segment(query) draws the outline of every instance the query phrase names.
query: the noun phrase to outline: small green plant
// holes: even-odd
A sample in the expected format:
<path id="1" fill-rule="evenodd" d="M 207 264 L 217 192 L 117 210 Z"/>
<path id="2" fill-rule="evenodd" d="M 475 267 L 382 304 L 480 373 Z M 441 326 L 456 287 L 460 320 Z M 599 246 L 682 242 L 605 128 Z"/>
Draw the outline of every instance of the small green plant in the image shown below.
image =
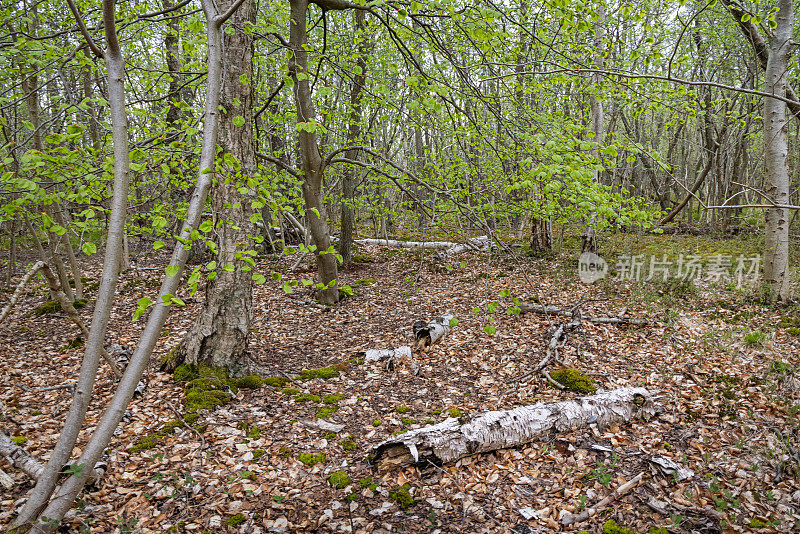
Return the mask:
<path id="1" fill-rule="evenodd" d="M 338 489 L 343 489 L 347 487 L 351 483 L 351 479 L 349 475 L 343 471 L 335 471 L 329 476 L 328 481 L 331 486 Z"/>
<path id="2" fill-rule="evenodd" d="M 381 422 L 380 420 L 375 420 L 372 422 L 372 426 L 375 427 L 376 427 L 380 426 Z"/>
<path id="3" fill-rule="evenodd" d="M 397 502 L 401 509 L 405 510 L 417 503 L 410 494 L 410 484 L 405 484 L 394 489 L 389 492 L 389 497 Z"/>
<path id="4" fill-rule="evenodd" d="M 373 483 L 373 481 L 371 477 L 367 477 L 360 479 L 360 483 L 361 487 L 365 489 L 369 489 L 374 492 L 377 488 L 377 484 Z"/>
<path id="5" fill-rule="evenodd" d="M 448 411 L 449 417 L 453 418 L 457 418 L 461 416 L 462 414 L 459 408 L 455 407 L 448 409 Z"/>
<path id="6" fill-rule="evenodd" d="M 302 463 L 309 467 L 313 467 L 315 465 L 319 463 L 323 463 L 326 461 L 326 457 L 325 453 L 301 453 L 298 458 Z"/>
<path id="7" fill-rule="evenodd" d="M 259 426 L 253 425 L 255 426 L 250 427 L 248 431 L 247 432 L 247 437 L 251 439 L 256 440 L 260 438 L 262 432 Z"/>
<path id="8" fill-rule="evenodd" d="M 396 408 L 397 413 L 402 414 L 408 413 L 411 410 L 406 406 L 400 406 Z"/>
<path id="9" fill-rule="evenodd" d="M 414 424 L 417 422 L 413 419 L 409 418 L 402 418 L 401 420 L 402 424 L 407 426 L 410 425 Z"/>
<path id="10" fill-rule="evenodd" d="M 340 444 L 344 450 L 350 451 L 358 449 L 357 448 L 357 444 L 351 439 L 348 439 L 340 441 Z"/>
<path id="11" fill-rule="evenodd" d="M 11 438 L 11 440 L 14 444 L 18 446 L 22 446 L 26 444 L 28 440 L 27 437 L 23 436 L 15 436 Z"/>
<path id="12" fill-rule="evenodd" d="M 408 429 L 398 429 L 400 430 L 393 431 L 392 434 L 394 436 L 400 435 L 408 431 Z"/>
<path id="13" fill-rule="evenodd" d="M 258 460 L 266 454 L 266 451 L 263 449 L 255 449 L 253 452 L 253 459 Z"/>
<path id="14" fill-rule="evenodd" d="M 763 332 L 756 330 L 758 331 L 752 331 L 745 335 L 743 339 L 745 344 L 750 347 L 761 346 L 767 338 Z"/>
<path id="15" fill-rule="evenodd" d="M 434 416 L 437 416 L 441 414 L 443 410 L 441 409 L 435 409 L 430 413 Z"/>
<path id="16" fill-rule="evenodd" d="M 281 391 L 282 394 L 292 396 L 297 394 L 301 391 L 300 390 L 295 388 L 286 388 Z"/>

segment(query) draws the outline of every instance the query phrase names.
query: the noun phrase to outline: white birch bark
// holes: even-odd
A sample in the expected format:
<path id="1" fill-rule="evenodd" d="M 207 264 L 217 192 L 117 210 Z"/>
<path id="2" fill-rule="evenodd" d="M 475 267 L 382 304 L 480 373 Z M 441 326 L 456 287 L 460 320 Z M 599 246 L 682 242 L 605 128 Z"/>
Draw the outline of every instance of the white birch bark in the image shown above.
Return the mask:
<path id="1" fill-rule="evenodd" d="M 25 287 L 31 278 L 45 265 L 43 261 L 37 261 L 27 272 L 22 279 L 15 290 L 11 298 L 0 314 L 0 324 L 2 323 L 13 308 L 17 302 Z"/>
<path id="2" fill-rule="evenodd" d="M 389 438 L 372 449 L 373 462 L 383 470 L 410 464 L 423 464 L 429 461 L 435 464 L 444 464 L 471 455 L 526 444 L 555 432 L 566 432 L 595 423 L 602 426 L 629 422 L 638 416 L 651 416 L 661 411 L 661 406 L 655 401 L 653 393 L 643 388 L 626 387 L 572 400 L 548 404 L 539 403 L 504 411 L 494 411 L 458 418 L 449 418 L 439 424 L 411 431 Z"/>
<path id="3" fill-rule="evenodd" d="M 372 361 L 380 361 L 405 358 L 411 359 L 412 355 L 411 347 L 406 345 L 401 347 L 386 349 L 370 349 L 365 352 L 365 361 L 369 362 Z"/>
<path id="4" fill-rule="evenodd" d="M 455 317 L 451 314 L 446 314 L 442 316 L 434 318 L 426 324 L 421 321 L 415 324 L 413 329 L 417 347 L 430 346 L 448 334 L 451 330 L 450 321 Z"/>

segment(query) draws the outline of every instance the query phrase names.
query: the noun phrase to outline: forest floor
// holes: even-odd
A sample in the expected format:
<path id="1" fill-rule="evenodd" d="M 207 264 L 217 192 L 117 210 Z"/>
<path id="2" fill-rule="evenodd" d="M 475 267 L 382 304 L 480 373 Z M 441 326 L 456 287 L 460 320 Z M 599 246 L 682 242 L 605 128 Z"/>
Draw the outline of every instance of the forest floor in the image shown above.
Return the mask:
<path id="1" fill-rule="evenodd" d="M 642 484 L 571 531 L 601 532 L 609 519 L 637 533 L 664 526 L 669 532 L 784 532 L 800 530 L 800 311 L 760 305 L 749 290 L 725 286 L 605 280 L 591 286 L 580 283 L 572 252 L 545 260 L 504 253 L 464 253 L 441 265 L 416 252 L 363 246 L 357 263 L 341 275 L 358 293 L 327 312 L 291 300 L 268 275 L 293 265 L 295 257 L 261 259 L 259 266 L 269 281 L 256 289 L 251 355 L 275 375 L 296 378 L 281 387 L 241 388 L 232 402 L 199 417 L 202 433 L 180 427 L 138 453 L 127 450 L 183 413 L 186 395 L 172 375 L 158 371 L 158 360 L 183 339 L 203 297 L 182 292 L 187 307 L 173 310 L 146 376 L 146 391 L 131 403 L 128 419 L 109 446 L 109 471 L 98 487 L 89 488 L 65 524 L 64 531 L 119 532 L 546 532 L 560 530 L 560 515 L 592 506 L 626 481 L 644 472 Z M 567 364 L 591 376 L 602 389 L 633 385 L 658 391 L 666 411 L 658 418 L 607 428 L 592 426 L 519 447 L 471 457 L 444 466 L 376 473 L 365 459 L 371 447 L 400 431 L 443 421 L 448 417 L 574 398 L 577 394 L 553 388 L 540 376 L 511 382 L 541 361 L 552 325 L 569 319 L 505 313 L 515 298 L 568 307 L 592 298 L 580 308 L 589 315 L 647 317 L 647 326 L 584 325 L 569 339 L 563 353 Z M 47 300 L 43 285 L 29 292 L 0 330 L 0 397 L 4 406 L 0 427 L 40 460 L 46 460 L 71 402 L 69 389 L 50 389 L 76 377 L 84 350 L 66 346 L 78 333 L 63 314 L 34 317 L 30 311 Z M 166 258 L 156 254 L 123 275 L 107 341 L 134 347 L 146 319 L 131 320 L 140 297 L 155 298 Z M 419 374 L 402 365 L 390 371 L 383 363 L 363 363 L 360 351 L 408 345 L 413 321 L 452 312 L 460 320 L 446 338 L 415 357 Z M 717 241 L 707 238 L 616 236 L 604 244 L 609 259 L 630 252 L 737 254 L 759 247 L 744 238 Z M 16 486 L 0 498 L 0 528 L 10 520 L 32 483 L 0 458 L 0 467 L 15 478 Z M 113 390 L 114 382 L 104 363 L 79 446 L 85 443 Z M 654 456 L 668 457 L 694 472 L 686 481 L 664 474 L 648 460 Z M 339 376 L 298 380 L 299 371 L 340 364 Z M 351 478 L 340 490 L 329 483 L 330 474 L 342 470 Z M 300 460 L 303 453 L 326 455 L 312 467 Z M 408 484 L 412 501 L 399 498 L 395 488 Z M 86 278 L 98 280 L 99 268 L 87 266 Z M 490 316 L 497 333 L 483 331 Z M 497 313 L 485 313 L 490 302 L 498 302 Z M 80 311 L 88 324 L 92 305 Z M 344 426 L 336 433 L 326 423 Z"/>

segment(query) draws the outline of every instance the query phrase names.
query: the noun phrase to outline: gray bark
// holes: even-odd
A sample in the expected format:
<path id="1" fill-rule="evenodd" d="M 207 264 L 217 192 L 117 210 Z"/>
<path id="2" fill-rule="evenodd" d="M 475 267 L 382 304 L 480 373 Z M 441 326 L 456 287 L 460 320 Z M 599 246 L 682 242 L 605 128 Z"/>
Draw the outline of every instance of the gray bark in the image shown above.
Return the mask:
<path id="1" fill-rule="evenodd" d="M 789 192 L 791 180 L 788 168 L 788 125 L 786 115 L 786 103 L 775 98 L 765 97 L 763 115 L 765 163 L 767 173 L 766 184 L 766 194 L 773 203 L 781 205 L 791 204 Z M 764 277 L 772 299 L 778 301 L 786 301 L 790 294 L 789 257 L 789 210 L 785 208 L 766 208 Z M 777 26 L 769 46 L 769 56 L 765 73 L 765 92 L 782 96 L 786 94 L 787 80 L 787 71 L 792 49 L 792 32 L 794 20 L 793 0 L 777 0 L 778 11 L 775 16 Z"/>
<path id="2" fill-rule="evenodd" d="M 255 159 L 252 81 L 245 85 L 242 80 L 253 80 L 253 36 L 239 29 L 255 22 L 255 1 L 245 0 L 231 18 L 231 25 L 237 29 L 234 33 L 223 35 L 224 62 L 225 67 L 220 98 L 219 143 L 223 151 L 218 157 L 228 153 L 236 158 L 242 166 L 238 169 L 219 164 L 223 168 L 211 190 L 211 201 L 219 248 L 216 276 L 208 285 L 202 310 L 184 339 L 178 353 L 178 360 L 194 363 L 202 363 L 225 368 L 234 376 L 247 373 L 247 343 L 253 316 L 252 291 L 252 272 L 248 263 L 242 260 L 242 244 L 249 241 L 248 235 L 254 235 L 256 231 L 251 219 L 254 196 L 248 187 L 248 194 L 242 195 L 238 188 L 247 186 L 248 177 L 255 169 Z M 221 2 L 220 8 L 227 9 L 234 1 Z M 239 127 L 233 122 L 241 116 L 245 121 Z M 234 266 L 232 271 L 225 270 L 223 266 Z"/>
<path id="3" fill-rule="evenodd" d="M 44 267 L 44 262 L 40 260 L 35 263 L 26 273 L 19 283 L 13 294 L 9 301 L 0 313 L 0 324 L 4 321 L 7 316 L 18 300 L 28 282 L 38 271 Z"/>

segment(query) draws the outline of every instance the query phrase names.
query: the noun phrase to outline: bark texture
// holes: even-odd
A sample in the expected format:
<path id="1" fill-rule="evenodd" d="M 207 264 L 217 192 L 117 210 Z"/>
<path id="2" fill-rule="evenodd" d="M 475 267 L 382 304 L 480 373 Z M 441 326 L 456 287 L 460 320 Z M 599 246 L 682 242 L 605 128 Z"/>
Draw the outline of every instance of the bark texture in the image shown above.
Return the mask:
<path id="1" fill-rule="evenodd" d="M 317 262 L 319 282 L 326 285 L 324 289 L 319 290 L 317 299 L 323 304 L 335 304 L 339 300 L 337 284 L 338 269 L 336 255 L 329 253 L 331 242 L 322 187 L 324 164 L 317 142 L 317 118 L 311 91 L 308 68 L 307 39 L 307 18 L 308 0 L 290 0 L 290 41 L 291 57 L 289 61 L 289 72 L 294 82 L 294 96 L 298 123 L 304 123 L 298 134 L 303 176 L 302 189 L 308 221 L 308 228 L 316 245 L 315 257 Z"/>
<path id="2" fill-rule="evenodd" d="M 789 192 L 791 180 L 788 167 L 788 127 L 786 115 L 786 102 L 765 96 L 763 117 L 764 125 L 765 164 L 767 173 L 765 188 L 767 196 L 774 204 L 785 205 L 790 204 L 790 196 Z M 765 214 L 766 227 L 765 236 L 764 276 L 771 298 L 778 301 L 786 301 L 790 294 L 789 257 L 789 211 L 785 208 L 767 208 Z M 775 18 L 777 24 L 772 41 L 769 46 L 769 56 L 765 73 L 765 92 L 782 96 L 786 94 L 787 82 L 787 71 L 791 54 L 791 41 L 794 19 L 793 0 L 777 0 L 778 9 Z"/>
<path id="3" fill-rule="evenodd" d="M 219 134 L 221 169 L 211 190 L 211 203 L 214 214 L 214 225 L 218 236 L 217 275 L 208 285 L 202 310 L 183 342 L 179 351 L 179 360 L 225 367 L 233 375 L 241 375 L 247 372 L 247 343 L 253 316 L 252 293 L 252 275 L 245 251 L 252 248 L 248 238 L 257 232 L 250 218 L 253 213 L 252 202 L 256 197 L 246 182 L 256 166 L 253 127 L 253 91 L 249 81 L 253 79 L 253 37 L 240 29 L 250 23 L 255 23 L 255 1 L 245 0 L 231 18 L 230 25 L 236 30 L 232 33 L 224 33 L 223 43 L 225 69 L 220 97 Z M 234 4 L 234 0 L 227 0 L 219 7 L 224 11 Z M 243 187 L 248 191 L 243 195 L 239 189 Z"/>
<path id="4" fill-rule="evenodd" d="M 44 267 L 44 262 L 40 260 L 33 265 L 26 273 L 18 285 L 9 301 L 0 313 L 0 323 L 3 322 L 15 305 L 28 282 L 38 271 Z"/>
<path id="5" fill-rule="evenodd" d="M 538 403 L 505 411 L 494 411 L 458 418 L 450 418 L 439 424 L 407 432 L 386 440 L 373 448 L 372 455 L 379 469 L 386 470 L 410 464 L 425 464 L 429 461 L 438 465 L 455 461 L 466 456 L 525 444 L 555 432 L 566 432 L 595 422 L 601 426 L 630 422 L 637 417 L 654 415 L 662 409 L 656 402 L 652 393 L 645 388 L 631 388 L 618 389 L 572 400 L 549 404 Z"/>

